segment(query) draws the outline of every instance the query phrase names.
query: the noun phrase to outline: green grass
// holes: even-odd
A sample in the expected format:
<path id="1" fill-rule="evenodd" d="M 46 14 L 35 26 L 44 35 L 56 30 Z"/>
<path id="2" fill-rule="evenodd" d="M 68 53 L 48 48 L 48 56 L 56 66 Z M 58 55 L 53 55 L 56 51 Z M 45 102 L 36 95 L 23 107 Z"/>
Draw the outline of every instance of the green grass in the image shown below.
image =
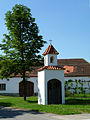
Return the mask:
<path id="1" fill-rule="evenodd" d="M 70 96 L 75 97 L 81 97 L 90 98 L 90 94 L 88 93 L 89 94 L 85 94 L 79 93 L 81 94 L 75 94 Z"/>
<path id="2" fill-rule="evenodd" d="M 28 97 L 26 103 L 23 99 L 23 97 L 16 97 L 4 96 L 0 96 L 0 106 L 9 107 L 24 109 L 25 109 L 41 112 L 45 112 L 59 114 L 63 115 L 70 114 L 77 114 L 86 113 L 90 113 L 90 98 L 85 98 L 77 97 L 79 98 L 75 97 L 77 98 L 70 97 L 66 97 L 66 104 L 64 105 L 38 105 L 37 101 L 37 97 Z"/>

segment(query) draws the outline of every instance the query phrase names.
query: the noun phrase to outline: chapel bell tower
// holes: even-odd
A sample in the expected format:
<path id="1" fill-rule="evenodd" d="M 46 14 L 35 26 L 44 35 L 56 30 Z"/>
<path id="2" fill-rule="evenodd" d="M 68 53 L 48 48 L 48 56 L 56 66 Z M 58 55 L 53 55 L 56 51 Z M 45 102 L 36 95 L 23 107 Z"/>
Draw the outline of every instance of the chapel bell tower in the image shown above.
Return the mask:
<path id="1" fill-rule="evenodd" d="M 57 55 L 59 54 L 55 49 L 51 43 L 43 54 L 44 56 L 44 66 L 57 66 Z"/>
<path id="2" fill-rule="evenodd" d="M 59 66 L 58 67 L 57 59 L 57 55 L 59 54 L 53 46 L 54 45 L 50 44 L 43 54 L 44 56 L 44 66 L 39 69 L 38 72 L 38 104 L 46 105 L 49 104 L 63 104 L 65 103 L 65 99 L 64 84 L 64 68 Z"/>

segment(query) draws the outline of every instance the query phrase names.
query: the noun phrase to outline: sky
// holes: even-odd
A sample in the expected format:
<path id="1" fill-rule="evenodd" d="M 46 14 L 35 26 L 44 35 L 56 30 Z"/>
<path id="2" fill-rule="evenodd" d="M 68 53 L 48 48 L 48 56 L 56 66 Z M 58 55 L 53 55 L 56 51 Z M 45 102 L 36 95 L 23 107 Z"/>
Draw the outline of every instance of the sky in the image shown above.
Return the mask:
<path id="1" fill-rule="evenodd" d="M 33 17 L 37 20 L 34 22 L 36 22 L 38 26 L 40 31 L 39 34 L 42 35 L 44 40 L 48 42 L 47 43 L 42 49 L 40 53 L 41 54 L 44 52 L 50 43 L 49 40 L 53 40 L 52 43 L 53 45 L 59 53 L 58 58 L 61 59 L 79 58 L 83 58 L 89 62 L 90 62 L 90 1 L 88 0 L 0 0 L 0 44 L 3 38 L 3 34 L 8 33 L 7 28 L 6 30 L 5 22 L 4 17 L 5 19 L 5 13 L 10 10 L 11 10 L 14 5 L 15 7 L 15 4 L 22 4 L 30 8 L 31 9 L 32 17 Z"/>

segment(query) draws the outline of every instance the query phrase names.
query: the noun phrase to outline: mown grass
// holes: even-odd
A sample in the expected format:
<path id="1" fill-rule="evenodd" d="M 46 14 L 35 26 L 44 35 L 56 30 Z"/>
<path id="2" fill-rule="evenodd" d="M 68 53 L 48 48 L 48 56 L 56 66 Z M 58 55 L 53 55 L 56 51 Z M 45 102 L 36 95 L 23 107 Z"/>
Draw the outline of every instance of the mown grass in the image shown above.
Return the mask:
<path id="1" fill-rule="evenodd" d="M 70 96 L 75 97 L 79 97 L 90 98 L 90 93 L 86 94 L 79 93 L 81 94 L 74 94 Z"/>
<path id="2" fill-rule="evenodd" d="M 9 107 L 24 109 L 25 109 L 41 112 L 45 112 L 59 114 L 63 115 L 72 114 L 77 114 L 86 113 L 90 113 L 90 98 L 85 98 L 77 97 L 79 98 L 75 97 L 77 98 L 70 97 L 66 97 L 66 101 L 65 105 L 38 105 L 37 101 L 37 97 L 36 96 L 34 97 L 28 97 L 26 103 L 23 99 L 23 97 L 16 97 L 4 96 L 0 96 L 1 100 L 0 98 L 0 106 Z"/>

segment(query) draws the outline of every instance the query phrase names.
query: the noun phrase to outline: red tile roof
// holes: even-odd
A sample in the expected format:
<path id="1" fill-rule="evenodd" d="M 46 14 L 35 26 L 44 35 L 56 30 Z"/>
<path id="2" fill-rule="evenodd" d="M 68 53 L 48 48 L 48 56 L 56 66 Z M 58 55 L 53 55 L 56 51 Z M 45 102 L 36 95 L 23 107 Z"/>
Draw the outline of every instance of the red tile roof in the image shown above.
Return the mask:
<path id="1" fill-rule="evenodd" d="M 32 72 L 26 71 L 25 76 L 29 78 L 32 77 L 37 77 L 38 69 L 42 67 L 43 66 L 35 66 L 37 67 L 32 67 L 33 71 L 32 69 Z M 21 77 L 22 79 L 22 76 L 19 72 L 16 76 L 15 74 L 15 77 Z M 11 74 L 10 77 L 14 77 L 14 74 Z"/>
<path id="2" fill-rule="evenodd" d="M 65 70 L 64 73 L 68 73 L 66 74 L 71 73 L 74 71 L 74 66 L 65 66 L 67 65 L 64 66 Z"/>
<path id="3" fill-rule="evenodd" d="M 67 66 L 71 65 L 75 65 L 84 64 L 89 64 L 85 59 L 81 58 L 82 59 L 58 59 L 57 61 L 59 66 L 60 65 L 69 65 Z"/>
<path id="4" fill-rule="evenodd" d="M 90 76 L 90 63 L 88 63 L 85 59 L 81 58 L 82 59 L 58 59 L 58 65 L 59 65 L 65 68 L 65 69 L 64 73 L 65 77 L 75 77 L 86 76 Z"/>
<path id="5" fill-rule="evenodd" d="M 82 65 L 77 65 L 73 66 L 73 72 L 71 72 L 71 71 L 66 74 L 65 72 L 65 76 L 69 77 L 73 77 L 86 76 L 90 77 L 90 64 L 80 64 Z M 65 71 L 66 71 L 66 70 L 65 69 Z"/>
<path id="6" fill-rule="evenodd" d="M 54 45 L 50 44 L 43 54 L 43 55 L 50 54 L 59 54 L 53 46 Z"/>
<path id="7" fill-rule="evenodd" d="M 58 66 L 44 66 L 39 69 L 37 70 L 40 71 L 41 71 L 45 69 L 50 70 L 65 70 L 65 68 Z"/>
<path id="8" fill-rule="evenodd" d="M 38 69 L 42 69 L 40 70 L 45 69 L 61 69 L 64 67 L 65 68 L 64 72 L 64 76 L 67 77 L 78 77 L 82 76 L 80 77 L 85 76 L 90 77 L 90 62 L 89 64 L 86 60 L 82 59 L 58 59 L 58 67 L 56 68 L 54 66 L 54 68 L 51 66 L 52 67 L 49 66 L 45 68 L 45 65 L 44 67 L 40 66 L 33 67 L 34 70 L 31 72 L 26 72 L 26 76 L 29 77 L 38 77 L 38 73 L 37 75 L 38 72 Z M 14 77 L 21 77 L 23 76 L 19 74 Z M 59 67 L 61 68 L 58 68 Z"/>

